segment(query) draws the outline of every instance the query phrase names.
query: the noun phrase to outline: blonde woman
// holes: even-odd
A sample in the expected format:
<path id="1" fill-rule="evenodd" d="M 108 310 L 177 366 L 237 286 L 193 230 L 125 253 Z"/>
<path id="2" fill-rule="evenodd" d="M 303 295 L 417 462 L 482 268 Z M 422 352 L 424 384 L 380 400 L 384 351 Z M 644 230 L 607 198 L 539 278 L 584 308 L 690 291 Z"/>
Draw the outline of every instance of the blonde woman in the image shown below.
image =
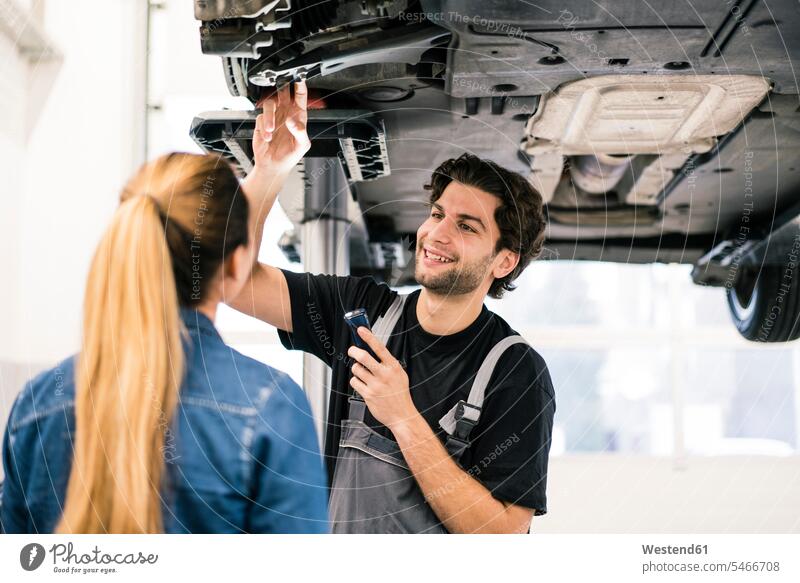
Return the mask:
<path id="1" fill-rule="evenodd" d="M 96 251 L 85 289 L 82 351 L 30 381 L 15 401 L 8 421 L 2 453 L 5 478 L 0 515 L 5 532 L 52 533 L 265 532 L 327 532 L 327 485 L 309 406 L 300 388 L 287 375 L 244 356 L 225 345 L 213 324 L 218 303 L 239 295 L 249 275 L 254 251 L 248 244 L 250 210 L 232 168 L 218 156 L 168 154 L 144 166 L 124 188 L 118 208 Z M 305 132 L 305 87 L 300 87 L 293 107 L 282 107 L 276 121 L 277 97 L 265 103 L 254 140 L 257 169 L 244 188 L 270 188 L 309 149 Z"/>

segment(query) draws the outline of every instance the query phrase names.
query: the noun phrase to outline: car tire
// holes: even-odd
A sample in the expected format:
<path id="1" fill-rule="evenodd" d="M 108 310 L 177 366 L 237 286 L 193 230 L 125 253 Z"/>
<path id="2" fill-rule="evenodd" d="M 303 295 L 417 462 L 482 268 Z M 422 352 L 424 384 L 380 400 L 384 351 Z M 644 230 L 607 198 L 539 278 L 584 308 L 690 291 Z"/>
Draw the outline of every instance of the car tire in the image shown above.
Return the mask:
<path id="1" fill-rule="evenodd" d="M 792 268 L 782 265 L 763 265 L 760 270 L 743 270 L 735 285 L 726 289 L 727 300 L 733 321 L 741 335 L 746 339 L 757 342 L 785 342 L 797 339 L 800 335 L 800 276 L 797 265 Z"/>

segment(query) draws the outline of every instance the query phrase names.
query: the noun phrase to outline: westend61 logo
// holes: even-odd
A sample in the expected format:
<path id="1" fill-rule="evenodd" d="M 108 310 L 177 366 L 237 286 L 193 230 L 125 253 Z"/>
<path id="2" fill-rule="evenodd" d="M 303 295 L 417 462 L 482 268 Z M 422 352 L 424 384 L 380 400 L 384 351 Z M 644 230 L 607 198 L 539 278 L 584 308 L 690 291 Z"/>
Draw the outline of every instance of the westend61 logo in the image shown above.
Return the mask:
<path id="1" fill-rule="evenodd" d="M 59 573 L 86 574 L 93 573 L 106 574 L 118 572 L 117 565 L 142 565 L 155 564 L 160 556 L 156 554 L 130 553 L 104 553 L 96 546 L 88 552 L 79 553 L 75 550 L 72 542 L 65 544 L 53 544 L 47 552 L 42 545 L 37 543 L 30 543 L 24 546 L 20 553 L 20 563 L 22 568 L 27 571 L 34 571 L 42 565 L 47 555 L 51 555 L 54 572 Z"/>

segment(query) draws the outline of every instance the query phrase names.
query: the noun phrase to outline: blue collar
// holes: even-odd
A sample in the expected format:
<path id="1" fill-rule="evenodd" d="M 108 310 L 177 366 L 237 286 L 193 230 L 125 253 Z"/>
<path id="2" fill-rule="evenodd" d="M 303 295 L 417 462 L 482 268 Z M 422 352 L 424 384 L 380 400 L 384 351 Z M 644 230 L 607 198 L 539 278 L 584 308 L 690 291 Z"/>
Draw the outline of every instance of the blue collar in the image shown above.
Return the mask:
<path id="1" fill-rule="evenodd" d="M 187 307 L 180 307 L 180 314 L 183 321 L 187 328 L 191 331 L 196 330 L 205 335 L 221 338 L 212 321 L 204 314 L 195 309 Z"/>

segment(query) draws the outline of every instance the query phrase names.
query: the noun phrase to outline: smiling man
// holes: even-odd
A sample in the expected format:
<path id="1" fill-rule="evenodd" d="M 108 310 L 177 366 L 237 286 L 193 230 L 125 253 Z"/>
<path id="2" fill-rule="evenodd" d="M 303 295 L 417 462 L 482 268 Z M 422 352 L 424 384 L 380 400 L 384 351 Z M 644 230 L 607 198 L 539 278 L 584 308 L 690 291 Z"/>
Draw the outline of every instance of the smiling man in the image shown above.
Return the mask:
<path id="1" fill-rule="evenodd" d="M 333 368 L 325 451 L 331 489 L 330 504 L 333 532 L 518 533 L 529 531 L 533 516 L 546 513 L 546 479 L 555 403 L 552 383 L 544 360 L 504 320 L 484 307 L 485 296 L 500 298 L 541 250 L 545 226 L 541 197 L 526 179 L 491 162 L 467 154 L 443 162 L 432 174 L 429 189 L 430 215 L 417 232 L 415 278 L 422 288 L 404 297 L 369 278 L 328 276 L 284 271 L 254 261 L 250 285 L 231 306 L 276 326 L 285 347 L 315 354 Z M 304 85 L 298 83 L 293 101 L 286 90 L 266 102 L 254 136 L 255 168 L 243 185 L 253 211 L 252 235 L 259 244 L 264 222 L 287 171 L 307 150 Z M 374 324 L 373 333 L 362 327 L 357 332 L 378 358 L 354 346 L 343 314 L 363 307 Z"/>

